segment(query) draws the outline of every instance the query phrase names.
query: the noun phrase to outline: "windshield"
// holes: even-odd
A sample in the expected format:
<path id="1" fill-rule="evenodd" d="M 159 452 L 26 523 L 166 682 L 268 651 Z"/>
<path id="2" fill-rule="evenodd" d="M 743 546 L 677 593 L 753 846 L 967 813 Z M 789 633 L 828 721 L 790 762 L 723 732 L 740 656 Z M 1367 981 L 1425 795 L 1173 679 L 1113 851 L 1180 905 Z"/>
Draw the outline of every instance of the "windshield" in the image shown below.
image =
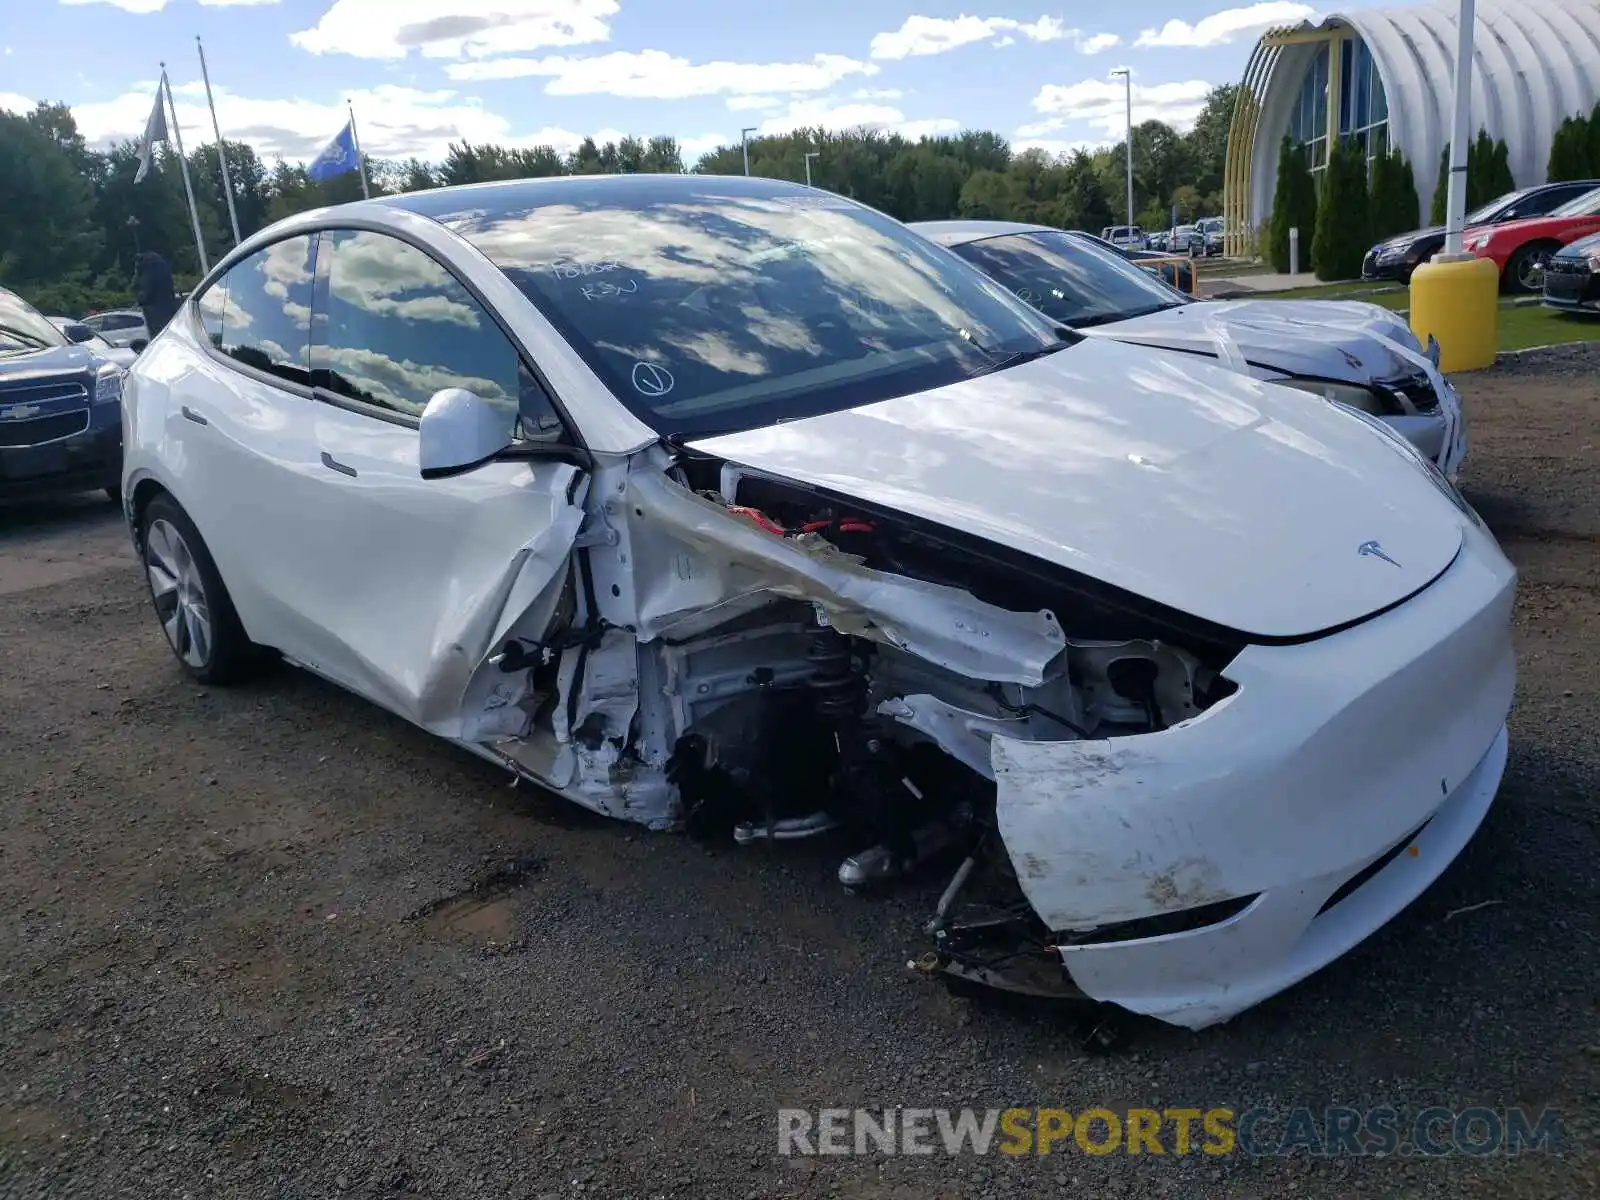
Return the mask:
<path id="1" fill-rule="evenodd" d="M 1594 215 L 1600 212 L 1600 189 L 1596 189 L 1581 196 L 1554 210 L 1552 216 L 1563 217 L 1570 217 Z"/>
<path id="2" fill-rule="evenodd" d="M 1051 318 L 1071 327 L 1083 327 L 1131 318 L 1183 304 L 1187 301 L 1152 275 L 1118 256 L 1060 231 L 1040 231 L 985 239 L 953 247 L 956 252 Z"/>
<path id="3" fill-rule="evenodd" d="M 0 289 L 0 354 L 12 354 L 69 344 L 67 339 L 45 318 L 15 294 Z"/>
<path id="4" fill-rule="evenodd" d="M 1052 326 L 980 274 L 891 219 L 848 200 L 776 181 L 655 175 L 550 181 L 509 188 L 507 208 L 435 213 L 449 195 L 420 193 L 405 204 L 434 216 L 477 247 L 514 282 L 624 404 L 659 433 L 695 436 L 757 427 L 928 390 L 1065 346 Z"/>

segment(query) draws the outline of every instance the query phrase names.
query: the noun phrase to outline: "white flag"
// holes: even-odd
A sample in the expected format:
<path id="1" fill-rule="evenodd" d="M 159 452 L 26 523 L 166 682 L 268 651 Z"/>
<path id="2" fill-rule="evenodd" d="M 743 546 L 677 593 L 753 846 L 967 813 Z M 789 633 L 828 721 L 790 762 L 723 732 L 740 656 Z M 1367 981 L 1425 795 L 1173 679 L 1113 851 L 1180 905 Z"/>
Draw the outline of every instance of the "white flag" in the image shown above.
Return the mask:
<path id="1" fill-rule="evenodd" d="M 154 146 L 158 143 L 165 144 L 168 140 L 168 134 L 164 101 L 164 90 L 165 82 L 164 77 L 158 88 L 154 104 L 136 154 L 139 162 L 139 166 L 133 181 L 137 183 L 143 180 L 148 173 L 154 154 Z"/>

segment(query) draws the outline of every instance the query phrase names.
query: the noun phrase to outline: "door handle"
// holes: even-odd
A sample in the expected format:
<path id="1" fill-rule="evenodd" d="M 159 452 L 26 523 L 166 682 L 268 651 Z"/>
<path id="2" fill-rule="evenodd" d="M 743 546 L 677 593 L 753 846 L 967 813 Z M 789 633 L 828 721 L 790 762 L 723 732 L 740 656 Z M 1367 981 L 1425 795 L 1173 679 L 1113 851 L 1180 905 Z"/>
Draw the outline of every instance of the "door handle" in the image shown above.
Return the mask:
<path id="1" fill-rule="evenodd" d="M 321 461 L 324 466 L 337 472 L 353 478 L 358 474 L 355 469 L 334 459 L 330 454 L 325 451 L 321 453 Z"/>
<path id="2" fill-rule="evenodd" d="M 204 426 L 208 424 L 207 419 L 187 406 L 181 406 L 181 415 L 186 419 L 200 425 Z"/>

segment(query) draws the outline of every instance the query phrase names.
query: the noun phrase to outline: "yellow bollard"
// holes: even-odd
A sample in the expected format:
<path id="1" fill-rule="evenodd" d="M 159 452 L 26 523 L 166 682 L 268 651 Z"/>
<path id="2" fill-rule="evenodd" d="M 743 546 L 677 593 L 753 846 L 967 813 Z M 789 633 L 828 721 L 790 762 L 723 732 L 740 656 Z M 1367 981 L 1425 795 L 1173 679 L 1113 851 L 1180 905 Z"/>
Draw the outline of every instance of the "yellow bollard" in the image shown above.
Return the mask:
<path id="1" fill-rule="evenodd" d="M 1484 368 L 1493 365 L 1498 351 L 1499 272 L 1492 260 L 1465 255 L 1448 258 L 1442 255 L 1416 267 L 1410 282 L 1410 324 L 1413 331 L 1425 345 L 1430 334 L 1438 340 L 1441 350 L 1440 370 L 1446 373 Z"/>

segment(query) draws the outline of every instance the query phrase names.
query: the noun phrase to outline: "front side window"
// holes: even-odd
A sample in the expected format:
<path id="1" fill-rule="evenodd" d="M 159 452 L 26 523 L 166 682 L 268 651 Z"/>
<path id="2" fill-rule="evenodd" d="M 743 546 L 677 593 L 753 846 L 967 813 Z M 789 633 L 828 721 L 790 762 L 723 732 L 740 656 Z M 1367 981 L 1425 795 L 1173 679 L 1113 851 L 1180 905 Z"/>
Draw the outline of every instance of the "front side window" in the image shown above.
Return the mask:
<path id="1" fill-rule="evenodd" d="M 956 252 L 1048 316 L 1068 326 L 1079 328 L 1140 316 L 1184 303 L 1184 299 L 1145 271 L 1116 256 L 1057 231 L 1041 231 L 985 239 L 953 247 Z"/>
<path id="2" fill-rule="evenodd" d="M 206 335 L 215 347 L 237 363 L 303 386 L 310 382 L 309 339 L 313 273 L 313 237 L 302 235 L 271 244 L 235 264 L 198 298 L 197 305 Z"/>
<path id="3" fill-rule="evenodd" d="M 932 389 L 1064 345 L 1045 322 L 983 277 L 893 220 L 845 199 L 771 181 L 651 176 L 561 180 L 550 188 L 551 201 L 530 207 L 523 192 L 513 210 L 435 211 L 454 197 L 421 195 L 411 203 L 466 238 L 501 268 L 623 403 L 661 434 L 701 435 L 757 427 Z"/>
<path id="4" fill-rule="evenodd" d="M 323 253 L 329 255 L 325 298 L 326 323 L 319 321 L 316 384 L 330 393 L 410 417 L 419 417 L 434 394 L 446 388 L 462 388 L 501 408 L 513 436 L 533 440 L 559 440 L 564 432 L 552 405 L 499 325 L 454 275 L 426 253 L 387 234 L 347 230 L 325 233 Z"/>

